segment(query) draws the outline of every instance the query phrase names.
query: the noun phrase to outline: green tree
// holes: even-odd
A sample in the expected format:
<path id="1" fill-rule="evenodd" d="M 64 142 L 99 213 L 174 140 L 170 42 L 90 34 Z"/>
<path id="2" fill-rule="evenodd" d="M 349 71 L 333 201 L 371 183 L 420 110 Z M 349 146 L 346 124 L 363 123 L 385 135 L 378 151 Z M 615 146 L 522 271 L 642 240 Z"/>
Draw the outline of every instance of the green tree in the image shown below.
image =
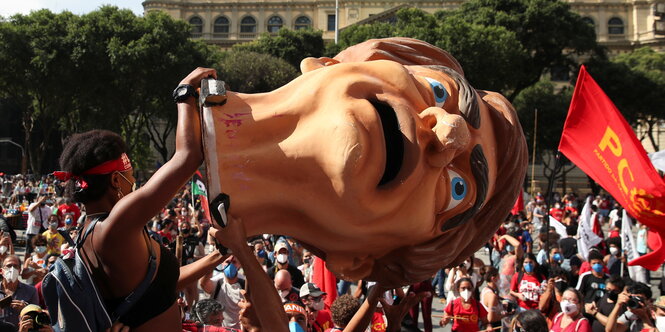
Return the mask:
<path id="1" fill-rule="evenodd" d="M 47 10 L 34 12 L 29 15 L 18 15 L 0 23 L 0 61 L 8 65 L 0 70 L 0 86 L 6 97 L 17 101 L 23 110 L 25 145 L 30 154 L 31 165 L 35 172 L 43 171 L 42 160 L 48 144 L 53 142 L 52 136 L 60 131 L 62 140 L 72 133 L 97 128 L 108 129 L 120 133 L 128 144 L 132 157 L 139 168 L 146 167 L 150 161 L 150 143 L 154 145 L 164 161 L 170 156 L 165 139 L 175 128 L 176 112 L 170 92 L 185 75 L 197 66 L 211 66 L 219 59 L 218 52 L 200 42 L 190 40 L 188 23 L 174 20 L 164 13 L 150 13 L 144 17 L 138 17 L 128 10 L 120 10 L 116 7 L 106 6 L 86 15 L 77 16 L 70 13 L 54 14 Z M 50 146 L 56 156 L 60 147 Z"/>
<path id="2" fill-rule="evenodd" d="M 235 50 L 267 54 L 283 59 L 296 68 L 299 68 L 300 61 L 306 57 L 320 57 L 324 54 L 325 48 L 322 36 L 322 31 L 307 29 L 293 30 L 282 28 L 275 36 L 268 33 L 264 33 L 257 39 L 251 42 L 234 45 L 233 48 Z"/>
<path id="3" fill-rule="evenodd" d="M 31 170 L 39 174 L 42 170 L 43 159 L 48 149 L 54 144 L 53 136 L 57 131 L 57 125 L 61 118 L 68 117 L 74 105 L 74 98 L 77 91 L 77 76 L 71 59 L 72 43 L 70 27 L 78 21 L 78 17 L 68 12 L 55 14 L 47 10 L 40 10 L 27 15 L 16 15 L 0 23 L 0 64 L 0 86 L 3 97 L 13 100 L 22 110 L 21 122 L 24 135 L 23 143 Z"/>
<path id="4" fill-rule="evenodd" d="M 535 149 L 536 162 L 543 165 L 543 176 L 549 180 L 554 178 L 554 181 L 562 180 L 565 189 L 566 175 L 575 168 L 574 164 L 567 163 L 563 159 L 559 169 L 555 168 L 555 158 L 567 113 L 570 100 L 572 96 L 572 88 L 568 87 L 558 90 L 553 83 L 548 80 L 544 79 L 523 90 L 514 100 L 513 104 L 517 111 L 519 119 L 526 137 L 530 155 L 533 151 L 534 137 L 534 130 L 536 134 Z M 534 124 L 537 111 L 537 124 Z"/>
<path id="5" fill-rule="evenodd" d="M 245 51 L 243 50 L 233 50 L 225 55 L 220 64 L 220 69 L 217 75 L 229 85 L 231 90 L 244 93 L 255 93 L 271 91 L 284 85 L 298 76 L 299 72 L 290 64 L 284 60 L 271 55 Z"/>
<path id="6" fill-rule="evenodd" d="M 470 0 L 462 4 L 460 8 L 450 14 L 471 23 L 487 26 L 501 26 L 514 33 L 528 56 L 527 60 L 520 58 L 513 60 L 519 64 L 525 78 L 515 83 L 510 91 L 503 91 L 510 100 L 514 99 L 522 90 L 538 82 L 543 74 L 554 67 L 565 67 L 572 71 L 576 66 L 575 55 L 596 51 L 597 47 L 594 29 L 577 14 L 570 10 L 570 5 L 565 2 L 557 0 Z"/>

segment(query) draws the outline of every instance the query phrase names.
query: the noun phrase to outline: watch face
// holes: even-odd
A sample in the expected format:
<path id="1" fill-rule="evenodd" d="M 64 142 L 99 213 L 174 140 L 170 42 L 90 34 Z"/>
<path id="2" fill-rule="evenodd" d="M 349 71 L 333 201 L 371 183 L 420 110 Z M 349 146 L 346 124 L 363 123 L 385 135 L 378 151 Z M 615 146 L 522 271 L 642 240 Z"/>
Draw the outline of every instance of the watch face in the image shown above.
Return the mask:
<path id="1" fill-rule="evenodd" d="M 179 89 L 178 87 L 177 95 L 180 97 L 186 95 L 188 90 L 187 87 L 180 87 Z"/>

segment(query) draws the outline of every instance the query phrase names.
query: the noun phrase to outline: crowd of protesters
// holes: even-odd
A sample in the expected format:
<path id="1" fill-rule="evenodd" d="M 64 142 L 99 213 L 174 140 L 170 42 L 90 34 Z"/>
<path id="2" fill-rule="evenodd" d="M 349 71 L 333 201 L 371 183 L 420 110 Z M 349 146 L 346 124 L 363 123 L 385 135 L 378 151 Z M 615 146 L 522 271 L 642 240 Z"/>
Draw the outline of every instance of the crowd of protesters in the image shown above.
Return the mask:
<path id="1" fill-rule="evenodd" d="M 418 320 L 423 321 L 424 331 L 432 331 L 432 301 L 441 301 L 446 305 L 439 325 L 451 324 L 452 331 L 504 330 L 523 331 L 665 331 L 665 297 L 655 297 L 647 280 L 631 280 L 620 237 L 621 209 L 610 197 L 600 196 L 593 199 L 592 230 L 604 240 L 588 250 L 586 259 L 578 250 L 578 219 L 583 203 L 582 198 L 569 194 L 555 198 L 556 202 L 547 212 L 543 197 L 537 194 L 525 205 L 525 210 L 506 219 L 484 250 L 489 254 L 489 265 L 473 255 L 457 266 L 441 270 L 430 279 L 409 287 L 387 290 L 366 281 L 340 281 L 331 307 L 324 303 L 328 295 L 312 279 L 313 255 L 290 237 L 268 234 L 250 239 L 248 243 L 265 272 L 274 282 L 275 290 L 282 298 L 292 331 L 396 331 L 395 323 L 407 330 L 416 330 Z M 37 326 L 35 315 L 46 306 L 41 291 L 41 281 L 58 257 L 69 258 L 74 254 L 73 248 L 86 216 L 85 208 L 63 197 L 62 183 L 52 176 L 30 177 L 4 175 L 0 203 L 4 218 L 0 219 L 0 261 L 2 265 L 2 281 L 0 307 L 2 319 L 0 331 L 28 331 Z M 250 307 L 244 297 L 245 277 L 240 263 L 232 254 L 221 264 L 181 292 L 178 300 L 184 329 L 188 331 L 235 331 L 249 328 L 252 320 L 242 318 Z M 151 237 L 176 254 L 181 265 L 191 264 L 215 249 L 215 242 L 207 235 L 212 223 L 206 217 L 198 199 L 187 184 L 147 225 Z M 647 254 L 646 227 L 637 224 L 636 245 L 639 254 Z M 553 227 L 547 228 L 547 214 L 565 225 L 567 234 L 564 238 Z M 19 229 L 25 229 L 24 236 L 16 236 Z M 48 323 L 38 331 L 50 331 Z"/>

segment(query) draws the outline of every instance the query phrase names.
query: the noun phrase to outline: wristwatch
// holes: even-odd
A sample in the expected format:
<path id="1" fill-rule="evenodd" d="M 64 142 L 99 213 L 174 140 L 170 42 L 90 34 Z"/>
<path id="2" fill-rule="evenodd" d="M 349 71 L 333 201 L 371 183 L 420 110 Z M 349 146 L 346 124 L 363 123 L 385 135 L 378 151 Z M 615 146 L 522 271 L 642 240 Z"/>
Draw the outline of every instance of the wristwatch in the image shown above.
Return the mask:
<path id="1" fill-rule="evenodd" d="M 198 94 L 193 86 L 188 84 L 180 84 L 173 92 L 173 97 L 175 102 L 178 103 L 183 102 L 189 98 L 190 97 L 198 97 Z"/>

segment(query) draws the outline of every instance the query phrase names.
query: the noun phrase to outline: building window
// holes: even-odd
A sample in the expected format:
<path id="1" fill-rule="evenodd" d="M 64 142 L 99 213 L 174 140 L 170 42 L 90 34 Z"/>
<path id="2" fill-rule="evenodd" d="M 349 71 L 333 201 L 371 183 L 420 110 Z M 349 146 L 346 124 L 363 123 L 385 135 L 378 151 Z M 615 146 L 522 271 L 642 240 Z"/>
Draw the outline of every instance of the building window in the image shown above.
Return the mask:
<path id="1" fill-rule="evenodd" d="M 273 16 L 271 17 L 270 17 L 267 23 L 267 28 L 268 32 L 273 33 L 277 33 L 279 30 L 283 25 L 283 19 L 278 16 Z"/>
<path id="2" fill-rule="evenodd" d="M 590 17 L 583 17 L 582 20 L 584 22 L 592 27 L 596 27 L 595 26 L 594 20 Z"/>
<path id="3" fill-rule="evenodd" d="M 200 17 L 196 16 L 190 18 L 189 23 L 191 26 L 191 35 L 193 38 L 197 38 L 201 37 L 203 29 L 203 21 Z"/>
<path id="4" fill-rule="evenodd" d="M 295 20 L 295 24 L 294 26 L 295 30 L 306 29 L 311 28 L 312 24 L 310 19 L 308 17 L 304 16 L 300 16 Z"/>
<path id="5" fill-rule="evenodd" d="M 223 16 L 221 16 L 216 19 L 215 18 L 213 29 L 214 37 L 217 38 L 228 38 L 228 36 L 230 25 L 229 19 Z"/>
<path id="6" fill-rule="evenodd" d="M 335 14 L 329 14 L 327 17 L 327 31 L 335 31 L 335 20 L 336 22 L 335 16 L 336 18 Z"/>
<path id="7" fill-rule="evenodd" d="M 608 22 L 608 34 L 613 35 L 623 35 L 624 33 L 624 25 L 622 19 L 616 17 L 612 17 Z"/>
<path id="8" fill-rule="evenodd" d="M 242 18 L 241 23 L 240 32 L 243 33 L 256 33 L 256 21 L 253 17 L 249 16 Z"/>

